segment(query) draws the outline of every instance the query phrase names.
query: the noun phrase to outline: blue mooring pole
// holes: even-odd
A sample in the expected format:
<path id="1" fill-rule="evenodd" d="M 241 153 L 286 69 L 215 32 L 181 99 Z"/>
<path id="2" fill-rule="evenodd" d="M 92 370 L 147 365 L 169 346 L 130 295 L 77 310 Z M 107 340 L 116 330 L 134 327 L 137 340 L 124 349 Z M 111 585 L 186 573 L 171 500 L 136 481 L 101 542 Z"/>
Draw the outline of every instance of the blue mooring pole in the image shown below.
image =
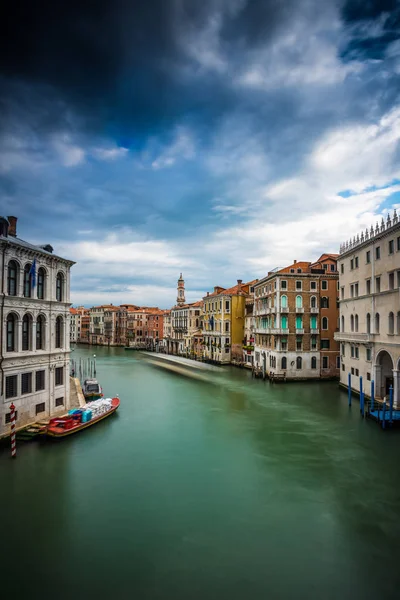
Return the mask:
<path id="1" fill-rule="evenodd" d="M 360 385 L 360 411 L 363 417 L 364 417 L 364 401 L 363 384 L 362 377 L 361 375 L 359 379 Z"/>
<path id="2" fill-rule="evenodd" d="M 386 401 L 383 402 L 383 406 L 382 415 L 383 415 L 382 428 L 385 429 L 386 421 Z"/>
<path id="3" fill-rule="evenodd" d="M 370 411 L 373 411 L 374 409 L 375 391 L 374 379 L 373 381 L 372 379 L 371 384 L 371 400 Z"/>
<path id="4" fill-rule="evenodd" d="M 389 414 L 389 420 L 391 424 L 393 421 L 393 386 L 390 386 L 389 391 L 389 407 L 390 411 Z"/>
<path id="5" fill-rule="evenodd" d="M 348 404 L 350 408 L 351 406 L 351 373 L 349 373 L 348 376 Z"/>

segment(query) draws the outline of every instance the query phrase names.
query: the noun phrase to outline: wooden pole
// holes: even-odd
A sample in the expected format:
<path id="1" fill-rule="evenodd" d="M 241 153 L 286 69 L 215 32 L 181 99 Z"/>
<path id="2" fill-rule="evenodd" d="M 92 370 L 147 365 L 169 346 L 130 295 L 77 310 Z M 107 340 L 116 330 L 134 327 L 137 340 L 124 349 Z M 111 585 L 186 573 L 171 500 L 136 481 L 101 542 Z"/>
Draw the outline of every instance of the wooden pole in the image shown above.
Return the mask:
<path id="1" fill-rule="evenodd" d="M 16 458 L 16 434 L 15 430 L 16 426 L 16 422 L 15 405 L 12 402 L 10 406 L 11 415 L 10 413 L 11 433 L 11 456 L 12 458 Z"/>

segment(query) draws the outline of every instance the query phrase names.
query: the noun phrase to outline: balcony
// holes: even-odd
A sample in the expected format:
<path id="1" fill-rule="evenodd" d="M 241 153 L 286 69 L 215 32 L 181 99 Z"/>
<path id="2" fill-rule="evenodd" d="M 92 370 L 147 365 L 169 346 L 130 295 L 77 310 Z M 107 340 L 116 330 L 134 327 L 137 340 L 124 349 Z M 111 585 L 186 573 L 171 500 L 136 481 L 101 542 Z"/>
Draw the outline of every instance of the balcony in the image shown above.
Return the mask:
<path id="1" fill-rule="evenodd" d="M 299 334 L 304 334 L 304 328 L 296 328 L 296 334 L 301 335 Z"/>
<path id="2" fill-rule="evenodd" d="M 304 308 L 302 307 L 296 307 L 296 313 L 304 313 Z"/>
<path id="3" fill-rule="evenodd" d="M 310 334 L 314 335 L 318 335 L 319 333 L 319 329 L 313 328 L 310 329 Z"/>
<path id="4" fill-rule="evenodd" d="M 289 313 L 289 308 L 287 307 L 281 307 L 280 310 L 281 313 Z"/>
<path id="5" fill-rule="evenodd" d="M 311 307 L 310 309 L 310 313 L 317 314 L 318 314 L 319 310 L 319 308 L 317 307 Z"/>
<path id="6" fill-rule="evenodd" d="M 335 341 L 342 342 L 363 342 L 365 343 L 372 342 L 374 338 L 373 339 L 374 333 L 366 333 L 344 332 L 335 332 L 334 337 Z"/>

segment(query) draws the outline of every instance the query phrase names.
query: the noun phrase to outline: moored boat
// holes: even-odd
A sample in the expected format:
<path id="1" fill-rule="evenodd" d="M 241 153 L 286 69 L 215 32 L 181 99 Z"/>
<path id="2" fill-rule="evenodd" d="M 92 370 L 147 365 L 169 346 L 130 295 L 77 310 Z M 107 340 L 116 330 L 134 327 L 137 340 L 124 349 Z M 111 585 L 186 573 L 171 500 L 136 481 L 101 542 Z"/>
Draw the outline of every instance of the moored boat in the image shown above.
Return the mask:
<path id="1" fill-rule="evenodd" d="M 93 425 L 114 413 L 118 409 L 120 402 L 119 398 L 110 398 L 106 399 L 101 399 L 91 402 L 80 409 L 71 410 L 66 416 L 53 418 L 49 421 L 45 432 L 47 436 L 54 438 L 61 438 L 75 433 Z"/>
<path id="2" fill-rule="evenodd" d="M 103 397 L 102 389 L 98 382 L 94 377 L 85 379 L 83 384 L 82 389 L 84 396 L 87 401 L 91 401 L 99 399 Z"/>

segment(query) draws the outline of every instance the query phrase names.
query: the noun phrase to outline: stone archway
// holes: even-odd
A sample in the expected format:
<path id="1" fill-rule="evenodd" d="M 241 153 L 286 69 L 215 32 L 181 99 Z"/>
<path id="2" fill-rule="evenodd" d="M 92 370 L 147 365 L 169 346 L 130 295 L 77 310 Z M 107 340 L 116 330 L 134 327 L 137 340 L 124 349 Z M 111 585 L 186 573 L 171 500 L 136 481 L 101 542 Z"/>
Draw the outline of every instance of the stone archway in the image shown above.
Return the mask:
<path id="1" fill-rule="evenodd" d="M 389 395 L 389 390 L 390 386 L 394 386 L 394 367 L 391 355 L 385 350 L 381 350 L 376 357 L 375 370 L 375 392 L 377 397 L 382 398 Z"/>

